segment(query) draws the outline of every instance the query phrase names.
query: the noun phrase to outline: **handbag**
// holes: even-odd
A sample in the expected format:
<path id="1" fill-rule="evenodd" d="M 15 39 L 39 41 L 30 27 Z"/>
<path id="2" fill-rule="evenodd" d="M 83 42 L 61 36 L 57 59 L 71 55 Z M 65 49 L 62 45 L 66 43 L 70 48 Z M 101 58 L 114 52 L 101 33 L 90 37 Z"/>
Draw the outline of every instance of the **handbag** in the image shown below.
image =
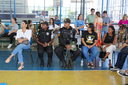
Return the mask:
<path id="1" fill-rule="evenodd" d="M 100 58 L 104 58 L 106 54 L 106 52 L 100 51 L 99 59 Z"/>
<path id="2" fill-rule="evenodd" d="M 29 44 L 28 40 L 24 41 L 21 43 L 18 42 L 18 39 L 17 41 L 17 45 L 22 44 L 28 45 Z M 23 37 L 19 39 L 25 39 Z"/>
<path id="3" fill-rule="evenodd" d="M 128 56 L 128 46 L 125 46 L 125 47 L 121 49 L 121 53 L 127 54 Z"/>
<path id="4" fill-rule="evenodd" d="M 101 48 L 100 49 L 100 53 L 99 58 L 104 58 L 106 54 L 107 53 L 102 51 L 104 50 Z"/>

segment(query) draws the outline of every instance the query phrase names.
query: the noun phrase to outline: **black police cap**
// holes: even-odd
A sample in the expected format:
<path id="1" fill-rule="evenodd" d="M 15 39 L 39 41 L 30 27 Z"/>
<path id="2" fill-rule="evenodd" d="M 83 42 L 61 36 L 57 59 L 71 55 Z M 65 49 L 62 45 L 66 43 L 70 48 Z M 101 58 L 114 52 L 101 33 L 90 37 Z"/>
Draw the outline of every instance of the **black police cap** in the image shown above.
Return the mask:
<path id="1" fill-rule="evenodd" d="M 64 21 L 64 23 L 71 23 L 71 20 L 68 18 L 67 17 Z"/>
<path id="2" fill-rule="evenodd" d="M 44 24 L 48 26 L 49 25 L 47 21 L 45 21 L 41 24 Z"/>

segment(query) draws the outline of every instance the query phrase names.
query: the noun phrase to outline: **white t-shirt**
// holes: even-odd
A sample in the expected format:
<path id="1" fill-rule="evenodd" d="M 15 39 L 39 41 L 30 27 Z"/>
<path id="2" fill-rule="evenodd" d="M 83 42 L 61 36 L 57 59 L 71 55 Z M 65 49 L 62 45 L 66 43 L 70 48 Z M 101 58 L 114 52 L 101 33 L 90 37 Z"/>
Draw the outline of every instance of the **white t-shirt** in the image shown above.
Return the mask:
<path id="1" fill-rule="evenodd" d="M 42 15 L 40 15 L 39 20 L 40 21 L 41 20 L 45 21 L 45 17 Z"/>
<path id="2" fill-rule="evenodd" d="M 26 30 L 25 34 L 24 32 L 23 34 L 22 29 L 19 29 L 17 32 L 16 39 L 17 41 L 17 39 L 22 37 L 25 38 L 27 38 L 30 42 L 31 39 L 32 31 L 27 29 Z"/>
<path id="3" fill-rule="evenodd" d="M 49 25 L 49 30 L 53 30 L 54 28 L 58 28 L 59 26 L 55 24 L 55 27 L 52 26 L 54 25 Z"/>

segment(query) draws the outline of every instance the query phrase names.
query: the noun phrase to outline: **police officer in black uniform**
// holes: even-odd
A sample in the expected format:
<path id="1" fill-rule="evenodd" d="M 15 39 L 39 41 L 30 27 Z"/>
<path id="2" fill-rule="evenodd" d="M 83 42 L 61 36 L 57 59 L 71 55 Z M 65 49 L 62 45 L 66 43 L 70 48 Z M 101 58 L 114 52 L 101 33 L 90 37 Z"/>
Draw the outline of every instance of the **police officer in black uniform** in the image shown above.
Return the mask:
<path id="1" fill-rule="evenodd" d="M 53 35 L 52 30 L 51 32 L 48 28 L 48 22 L 44 21 L 46 22 L 43 22 L 42 29 L 40 29 L 36 37 L 36 41 L 38 45 L 37 44 L 38 56 L 40 58 L 41 62 L 40 66 L 44 66 L 44 63 L 43 56 L 45 50 L 48 55 L 48 60 L 47 67 L 51 67 L 52 58 L 53 52 L 52 45 L 51 44 L 53 41 Z"/>
<path id="2" fill-rule="evenodd" d="M 75 61 L 78 56 L 79 56 L 80 52 L 79 48 L 78 47 L 76 51 L 72 51 L 71 48 L 70 43 L 73 41 L 77 42 L 76 31 L 76 30 L 71 27 L 70 24 L 71 22 L 69 18 L 66 18 L 64 21 L 64 27 L 62 28 L 60 28 L 60 32 L 59 41 L 60 44 L 59 45 L 55 50 L 55 52 L 58 57 L 62 62 L 62 64 L 61 68 L 66 68 L 67 65 L 66 64 L 65 57 L 64 59 L 63 53 L 65 50 L 66 49 L 71 50 L 69 51 L 73 53 L 73 57 L 72 55 L 71 58 L 72 62 Z"/>

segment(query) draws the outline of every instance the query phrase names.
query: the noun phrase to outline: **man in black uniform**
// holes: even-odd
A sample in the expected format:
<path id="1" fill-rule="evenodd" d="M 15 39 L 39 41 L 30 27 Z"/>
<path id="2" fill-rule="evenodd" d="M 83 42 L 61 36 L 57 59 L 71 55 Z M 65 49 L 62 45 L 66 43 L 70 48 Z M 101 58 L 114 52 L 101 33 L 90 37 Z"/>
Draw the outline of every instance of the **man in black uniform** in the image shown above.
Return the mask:
<path id="1" fill-rule="evenodd" d="M 69 18 L 66 18 L 64 21 L 64 27 L 60 29 L 59 44 L 60 42 L 59 46 L 55 49 L 55 52 L 58 57 L 62 62 L 62 66 L 60 67 L 65 68 L 66 68 L 67 65 L 66 64 L 65 57 L 64 59 L 63 53 L 65 50 L 65 48 L 69 50 L 71 50 L 69 51 L 73 53 L 73 56 L 71 58 L 72 62 L 75 61 L 78 56 L 79 56 L 80 52 L 79 48 L 78 47 L 76 51 L 72 51 L 71 48 L 70 42 L 71 43 L 73 41 L 77 42 L 76 35 L 76 30 L 71 27 L 70 24 L 71 22 Z"/>
<path id="2" fill-rule="evenodd" d="M 40 58 L 41 62 L 40 66 L 44 66 L 43 54 L 45 50 L 48 55 L 48 62 L 47 66 L 50 67 L 51 67 L 51 63 L 52 59 L 53 51 L 51 43 L 53 42 L 53 35 L 52 30 L 51 32 L 48 28 L 48 22 L 45 21 L 42 26 L 42 29 L 40 29 L 36 37 L 36 41 L 38 45 L 37 44 L 38 56 Z"/>

